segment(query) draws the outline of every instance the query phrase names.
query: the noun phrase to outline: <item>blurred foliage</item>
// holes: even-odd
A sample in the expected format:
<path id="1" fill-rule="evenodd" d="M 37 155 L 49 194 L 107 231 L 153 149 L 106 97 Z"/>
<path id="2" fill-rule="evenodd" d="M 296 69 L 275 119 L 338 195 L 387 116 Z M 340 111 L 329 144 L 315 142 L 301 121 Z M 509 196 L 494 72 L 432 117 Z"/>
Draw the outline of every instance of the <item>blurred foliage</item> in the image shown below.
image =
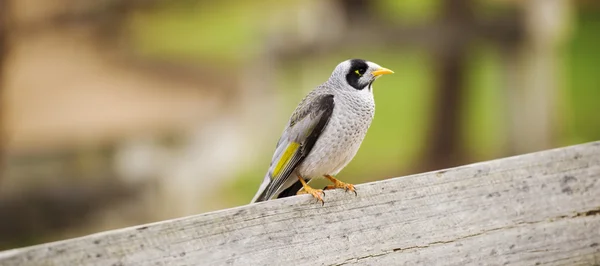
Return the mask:
<path id="1" fill-rule="evenodd" d="M 479 46 L 472 49 L 468 59 L 467 72 L 470 73 L 466 82 L 468 91 L 466 101 L 467 105 L 463 111 L 465 134 L 463 137 L 463 142 L 471 158 L 477 158 L 477 160 L 482 160 L 494 158 L 501 153 L 504 144 L 503 127 L 498 121 L 502 121 L 503 103 L 497 100 L 502 98 L 502 81 L 500 76 L 501 70 L 501 59 L 498 51 L 489 47 L 484 44 L 480 44 Z"/>
<path id="2" fill-rule="evenodd" d="M 572 38 L 565 48 L 567 63 L 564 68 L 568 78 L 564 95 L 567 107 L 566 115 L 569 122 L 568 128 L 568 132 L 565 132 L 564 144 L 580 143 L 600 139 L 600 73 L 598 70 L 598 62 L 600 62 L 600 53 L 597 51 L 600 46 L 600 15 L 596 10 L 579 10 L 575 27 Z"/>
<path id="3" fill-rule="evenodd" d="M 228 1 L 204 1 L 191 5 L 187 2 L 166 4 L 149 12 L 145 11 L 134 14 L 130 21 L 132 40 L 135 44 L 136 52 L 146 56 L 166 58 L 186 59 L 190 58 L 218 64 L 225 64 L 249 58 L 258 50 L 260 43 L 260 30 L 265 24 L 268 17 L 264 16 L 264 6 L 279 7 L 290 4 L 271 0 L 263 1 L 258 5 L 249 1 Z"/>
<path id="4" fill-rule="evenodd" d="M 406 0 L 402 1 L 390 0 L 383 0 L 381 1 L 376 1 L 376 7 L 381 16 L 392 21 L 404 23 L 415 23 L 424 22 L 433 18 L 436 17 L 437 13 L 440 9 L 441 1 L 429 0 Z"/>

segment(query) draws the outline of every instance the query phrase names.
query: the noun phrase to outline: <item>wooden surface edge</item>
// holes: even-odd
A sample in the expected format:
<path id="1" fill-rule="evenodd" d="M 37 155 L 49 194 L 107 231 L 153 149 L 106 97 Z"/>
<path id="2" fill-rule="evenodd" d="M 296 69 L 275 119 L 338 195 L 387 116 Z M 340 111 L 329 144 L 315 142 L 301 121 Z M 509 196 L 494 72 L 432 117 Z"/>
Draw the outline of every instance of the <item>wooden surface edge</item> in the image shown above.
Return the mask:
<path id="1" fill-rule="evenodd" d="M 148 237 L 153 236 L 166 228 L 184 225 L 199 228 L 212 221 L 231 220 L 233 216 L 243 216 L 257 208 L 264 213 L 273 213 L 273 217 L 281 214 L 283 209 L 301 212 L 305 215 L 322 212 L 322 208 L 312 203 L 310 196 L 306 195 L 228 209 L 136 226 L 113 230 L 61 241 L 54 242 L 0 252 L 0 266 L 5 263 L 31 261 L 35 258 L 51 258 L 43 265 L 61 265 L 53 259 L 69 253 L 68 249 L 79 247 L 78 243 L 106 242 L 115 241 L 125 241 L 135 233 L 153 231 L 142 236 Z M 454 247 L 460 255 L 478 255 L 485 256 L 488 251 L 487 257 L 504 256 L 505 261 L 511 262 L 509 257 L 518 254 L 524 259 L 520 262 L 533 263 L 560 264 L 597 262 L 600 252 L 599 241 L 593 241 L 596 237 L 600 240 L 600 204 L 596 206 L 598 193 L 593 190 L 584 192 L 586 197 L 590 195 L 594 197 L 584 204 L 586 208 L 569 210 L 574 214 L 560 216 L 548 221 L 525 222 L 490 231 L 496 238 L 485 241 L 498 245 L 516 242 L 518 234 L 512 234 L 521 227 L 532 230 L 542 225 L 548 225 L 551 231 L 561 235 L 565 232 L 584 234 L 578 243 L 582 245 L 581 249 L 573 250 L 579 255 L 570 257 L 565 255 L 549 256 L 553 250 L 543 250 L 529 249 L 512 251 L 500 247 L 495 249 L 487 250 L 485 245 L 468 253 L 460 253 L 459 245 Z M 412 179 L 440 178 L 447 173 L 459 176 L 476 168 L 478 172 L 487 167 L 493 168 L 506 163 L 517 164 L 523 161 L 547 158 L 554 156 L 559 159 L 548 160 L 547 165 L 538 167 L 559 170 L 569 169 L 570 160 L 577 160 L 581 153 L 589 149 L 595 150 L 588 156 L 595 156 L 590 162 L 598 161 L 596 157 L 600 155 L 600 141 L 582 144 L 462 166 L 357 185 L 358 191 L 375 191 L 374 188 L 387 186 L 392 183 L 405 182 L 405 178 Z M 400 255 L 404 261 L 416 264 L 428 264 L 436 261 L 427 261 L 425 254 L 446 249 L 451 245 L 456 245 L 455 240 L 446 243 L 442 241 L 435 245 L 429 245 L 425 248 L 418 248 L 420 244 L 415 244 L 416 249 L 398 247 L 397 251 L 374 252 L 349 258 L 332 259 L 331 265 L 392 263 L 397 260 Z M 344 192 L 327 193 L 327 200 L 333 204 L 332 208 L 345 208 L 353 202 Z M 140 260 L 129 259 L 132 253 L 117 256 L 109 261 L 118 261 L 122 265 L 140 265 Z M 463 246 L 477 247 L 477 239 L 489 238 L 490 234 L 477 233 L 471 238 L 461 238 L 466 241 Z M 586 173 L 592 171 L 594 176 L 599 176 L 600 165 L 589 164 L 581 171 Z M 560 244 L 571 243 L 572 239 L 559 236 L 552 243 Z M 473 263 L 482 262 L 468 256 L 454 263 Z M 559 192 L 568 196 L 580 196 L 564 187 L 559 187 Z M 110 254 L 111 243 L 101 249 L 107 250 L 105 254 Z M 534 243 L 543 244 L 548 240 L 543 238 Z M 564 182 L 569 183 L 569 175 L 564 175 Z M 267 220 L 271 218 L 267 215 L 256 218 Z M 489 194 L 493 198 L 497 192 L 491 190 Z M 173 258 L 165 258 L 165 262 L 174 262 Z M 143 241 L 134 236 L 131 241 Z M 58 255 L 54 247 L 61 247 Z M 533 236 L 542 236 L 548 232 L 541 233 Z M 561 259 L 561 256 L 575 259 Z M 450 264 L 454 261 L 450 259 L 446 263 Z M 230 260 L 234 264 L 240 260 Z M 592 227 L 583 227 L 581 223 Z M 98 261 L 89 264 L 97 265 Z M 576 230 L 581 227 L 584 231 Z M 463 177 L 449 177 L 458 179 Z M 600 190 L 600 185 L 595 189 Z M 168 250 L 168 254 L 174 253 Z M 530 228 L 537 223 L 536 227 Z"/>

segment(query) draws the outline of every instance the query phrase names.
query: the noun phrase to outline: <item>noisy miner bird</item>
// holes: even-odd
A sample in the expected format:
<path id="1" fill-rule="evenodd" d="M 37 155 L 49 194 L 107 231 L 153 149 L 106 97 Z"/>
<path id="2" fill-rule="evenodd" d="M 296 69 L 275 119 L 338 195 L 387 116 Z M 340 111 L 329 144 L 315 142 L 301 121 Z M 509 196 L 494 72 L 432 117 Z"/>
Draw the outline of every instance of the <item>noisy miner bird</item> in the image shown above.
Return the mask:
<path id="1" fill-rule="evenodd" d="M 357 152 L 369 128 L 374 116 L 375 107 L 372 84 L 379 76 L 393 72 L 374 63 L 360 59 L 351 59 L 338 64 L 329 79 L 308 94 L 299 104 L 293 113 L 277 144 L 269 169 L 258 191 L 253 199 L 252 203 L 307 193 L 312 195 L 324 204 L 322 196 L 324 190 L 311 188 L 308 184 L 312 179 L 324 177 L 330 180 L 333 184 L 323 189 L 331 189 L 338 188 L 356 192 L 353 185 L 342 182 L 334 177 L 351 161 Z"/>

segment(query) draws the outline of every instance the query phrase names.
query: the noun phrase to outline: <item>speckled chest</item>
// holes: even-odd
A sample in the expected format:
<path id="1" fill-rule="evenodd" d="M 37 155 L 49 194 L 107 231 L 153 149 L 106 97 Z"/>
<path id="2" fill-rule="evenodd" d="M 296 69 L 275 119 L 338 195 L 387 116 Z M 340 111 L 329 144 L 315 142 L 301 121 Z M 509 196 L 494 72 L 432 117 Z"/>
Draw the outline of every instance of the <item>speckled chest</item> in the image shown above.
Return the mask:
<path id="1" fill-rule="evenodd" d="M 301 175 L 311 178 L 319 177 L 325 174 L 335 175 L 339 172 L 350 162 L 357 152 L 362 142 L 373 119 L 375 110 L 375 106 L 372 94 L 369 93 L 363 97 L 352 97 L 336 96 L 334 110 L 328 124 L 315 145 L 298 169 Z"/>

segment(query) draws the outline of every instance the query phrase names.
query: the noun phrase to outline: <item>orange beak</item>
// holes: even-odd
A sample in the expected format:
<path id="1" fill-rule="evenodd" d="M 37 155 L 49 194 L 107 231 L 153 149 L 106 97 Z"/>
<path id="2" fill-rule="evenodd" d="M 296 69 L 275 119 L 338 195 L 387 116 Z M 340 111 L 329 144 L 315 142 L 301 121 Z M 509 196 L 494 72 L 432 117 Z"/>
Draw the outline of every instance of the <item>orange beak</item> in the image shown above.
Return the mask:
<path id="1" fill-rule="evenodd" d="M 372 74 L 376 77 L 387 74 L 390 74 L 395 73 L 391 70 L 386 68 L 380 68 L 380 69 L 373 71 Z"/>

